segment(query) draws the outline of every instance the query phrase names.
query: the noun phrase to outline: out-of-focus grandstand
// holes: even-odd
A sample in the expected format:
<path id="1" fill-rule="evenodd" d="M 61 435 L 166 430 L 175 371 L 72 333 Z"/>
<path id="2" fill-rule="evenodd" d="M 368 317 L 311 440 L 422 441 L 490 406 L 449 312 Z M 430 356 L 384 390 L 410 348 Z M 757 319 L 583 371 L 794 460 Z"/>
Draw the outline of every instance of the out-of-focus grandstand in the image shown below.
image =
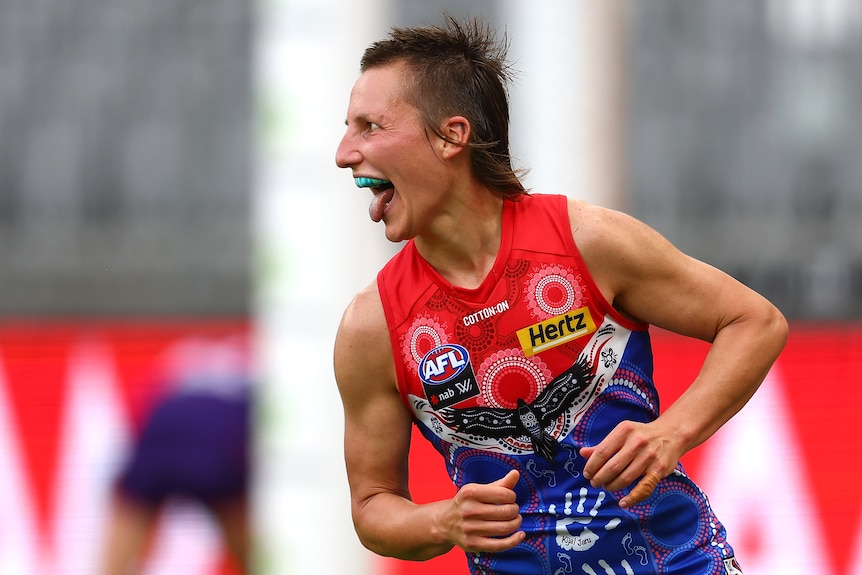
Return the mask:
<path id="1" fill-rule="evenodd" d="M 172 316 L 246 314 L 249 308 L 252 70 L 251 63 L 252 5 L 241 0 L 154 2 L 71 0 L 67 2 L 4 0 L 0 4 L 0 297 L 1 316 L 134 316 L 154 314 Z"/>
<path id="2" fill-rule="evenodd" d="M 663 231 L 684 250 L 719 267 L 766 294 L 792 319 L 861 319 L 862 310 L 862 228 L 856 224 L 862 217 L 862 67 L 862 6 L 852 0 L 767 0 L 738 2 L 631 2 L 628 95 L 630 194 L 632 211 Z"/>
<path id="3" fill-rule="evenodd" d="M 0 6 L 0 205 L 0 315 L 216 314 L 245 312 L 249 305 L 251 222 L 254 5 L 238 0 L 141 3 L 97 0 L 39 1 L 4 0 Z M 862 70 L 862 9 L 850 0 L 821 3 L 812 0 L 690 3 L 669 1 L 624 3 L 625 52 L 619 65 L 626 92 L 619 111 L 626 121 L 624 209 L 654 225 L 689 253 L 721 267 L 773 298 L 792 319 L 841 319 L 862 317 L 862 193 Z M 393 1 L 386 23 L 434 21 L 442 7 L 458 12 L 459 3 Z M 499 2 L 485 0 L 472 7 L 501 27 L 513 28 Z M 557 126 L 544 127 L 550 145 L 564 137 Z M 513 119 L 516 129 L 529 121 L 527 108 Z M 527 167 L 540 161 L 529 149 L 522 152 Z"/>

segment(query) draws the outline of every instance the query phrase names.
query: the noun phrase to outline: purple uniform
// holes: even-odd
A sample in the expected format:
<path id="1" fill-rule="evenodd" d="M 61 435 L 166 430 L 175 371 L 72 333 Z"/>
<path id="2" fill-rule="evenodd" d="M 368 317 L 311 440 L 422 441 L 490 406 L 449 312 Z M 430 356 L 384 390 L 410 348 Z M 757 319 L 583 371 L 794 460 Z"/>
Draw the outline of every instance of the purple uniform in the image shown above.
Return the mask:
<path id="1" fill-rule="evenodd" d="M 246 389 L 232 394 L 219 394 L 198 390 L 189 390 L 176 393 L 167 397 L 155 407 L 147 419 L 130 457 L 119 476 L 118 487 L 122 494 L 137 501 L 155 506 L 174 496 L 187 498 L 211 505 L 244 496 L 248 487 L 249 453 L 250 399 Z"/>

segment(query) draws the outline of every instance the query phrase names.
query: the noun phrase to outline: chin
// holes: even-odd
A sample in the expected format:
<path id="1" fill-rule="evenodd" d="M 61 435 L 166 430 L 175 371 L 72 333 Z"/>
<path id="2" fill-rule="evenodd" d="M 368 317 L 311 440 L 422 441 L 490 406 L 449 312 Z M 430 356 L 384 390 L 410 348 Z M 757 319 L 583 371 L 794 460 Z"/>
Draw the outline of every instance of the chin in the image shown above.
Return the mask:
<path id="1" fill-rule="evenodd" d="M 385 236 L 387 240 L 393 243 L 399 243 L 410 239 L 410 237 L 402 231 L 396 229 L 388 224 L 387 223 L 385 230 Z"/>
<path id="2" fill-rule="evenodd" d="M 399 243 L 406 240 L 406 238 L 404 238 L 398 235 L 392 234 L 387 233 L 385 236 L 387 240 L 393 243 Z"/>

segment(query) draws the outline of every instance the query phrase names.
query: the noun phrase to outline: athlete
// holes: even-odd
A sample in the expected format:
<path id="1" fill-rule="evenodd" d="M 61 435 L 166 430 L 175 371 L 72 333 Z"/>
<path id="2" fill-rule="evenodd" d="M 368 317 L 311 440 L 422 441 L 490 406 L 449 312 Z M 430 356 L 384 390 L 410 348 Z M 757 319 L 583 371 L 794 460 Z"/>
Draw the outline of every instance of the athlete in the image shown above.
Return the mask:
<path id="1" fill-rule="evenodd" d="M 168 353 L 171 368 L 165 386 L 168 390 L 149 410 L 113 485 L 108 526 L 102 552 L 100 575 L 122 575 L 144 572 L 149 556 L 149 543 L 167 504 L 173 501 L 183 501 L 199 505 L 211 515 L 219 529 L 221 538 L 237 572 L 245 573 L 249 571 L 250 553 L 248 508 L 250 431 L 252 402 L 252 382 L 233 343 L 205 344 L 193 341 L 182 343 Z"/>
<path id="2" fill-rule="evenodd" d="M 345 133 L 336 152 L 336 165 L 351 170 L 357 186 L 371 190 L 370 218 L 384 224 L 387 239 L 406 244 L 349 304 L 337 333 L 333 363 L 345 413 L 345 455 L 356 532 L 364 545 L 378 554 L 422 561 L 458 547 L 466 552 L 470 571 L 478 575 L 584 573 L 704 575 L 741 573 L 725 531 L 704 495 L 678 462 L 683 454 L 706 440 L 745 405 L 761 383 L 785 343 L 788 327 L 782 314 L 764 298 L 713 267 L 684 255 L 655 231 L 627 215 L 563 196 L 527 193 L 509 156 L 506 47 L 488 26 L 475 19 L 461 22 L 447 16 L 440 26 L 398 28 L 366 49 L 349 100 Z M 653 381 L 649 325 L 712 342 L 704 364 L 683 395 L 662 411 Z M 441 454 L 457 491 L 453 498 L 422 504 L 412 502 L 408 486 L 408 455 L 413 424 Z"/>

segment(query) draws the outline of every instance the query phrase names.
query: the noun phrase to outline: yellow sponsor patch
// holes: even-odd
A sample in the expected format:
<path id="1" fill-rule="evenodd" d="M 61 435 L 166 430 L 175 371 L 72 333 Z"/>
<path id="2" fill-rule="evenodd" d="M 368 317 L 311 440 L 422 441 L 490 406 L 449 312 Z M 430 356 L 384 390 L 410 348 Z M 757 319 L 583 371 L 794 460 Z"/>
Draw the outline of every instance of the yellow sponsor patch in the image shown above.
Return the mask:
<path id="1" fill-rule="evenodd" d="M 587 307 L 582 307 L 525 328 L 517 331 L 517 335 L 524 353 L 528 357 L 591 333 L 597 329 Z"/>

